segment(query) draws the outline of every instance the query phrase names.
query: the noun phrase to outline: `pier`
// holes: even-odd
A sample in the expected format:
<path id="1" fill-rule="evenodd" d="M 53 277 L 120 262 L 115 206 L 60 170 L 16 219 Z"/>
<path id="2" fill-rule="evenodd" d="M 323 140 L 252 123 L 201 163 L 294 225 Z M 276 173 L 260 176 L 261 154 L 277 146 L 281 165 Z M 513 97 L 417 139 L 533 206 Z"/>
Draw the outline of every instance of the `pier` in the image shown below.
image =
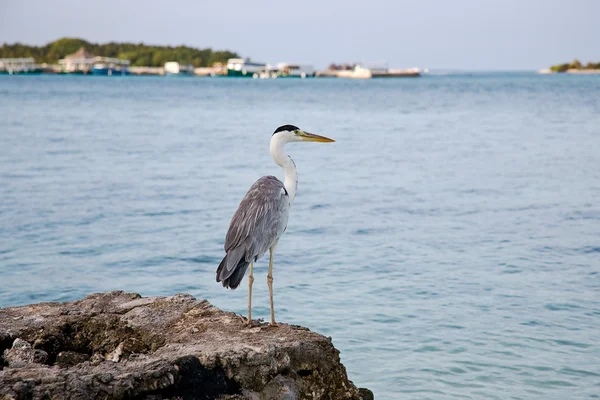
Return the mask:
<path id="1" fill-rule="evenodd" d="M 23 74 L 40 72 L 41 68 L 40 66 L 35 64 L 35 59 L 30 57 L 28 58 L 0 58 L 0 73 L 9 74 Z"/>

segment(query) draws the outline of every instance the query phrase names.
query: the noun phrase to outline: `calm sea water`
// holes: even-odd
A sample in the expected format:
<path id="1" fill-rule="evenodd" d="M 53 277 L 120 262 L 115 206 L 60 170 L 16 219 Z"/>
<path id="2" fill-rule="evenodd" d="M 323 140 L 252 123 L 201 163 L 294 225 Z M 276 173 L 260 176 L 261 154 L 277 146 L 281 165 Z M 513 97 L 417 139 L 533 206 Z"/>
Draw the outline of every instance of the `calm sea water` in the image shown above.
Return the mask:
<path id="1" fill-rule="evenodd" d="M 479 74 L 471 76 L 434 76 L 402 80 L 238 80 L 188 78 L 0 77 L 0 306 L 78 299 L 91 292 L 121 289 L 148 295 L 170 295 L 184 291 L 224 309 L 246 314 L 247 284 L 232 292 L 215 283 L 215 270 L 224 253 L 222 247 L 229 220 L 247 189 L 260 175 L 283 175 L 267 153 L 272 131 L 286 122 L 338 140 L 332 144 L 293 144 L 287 146 L 299 169 L 299 187 L 286 232 L 279 245 L 274 268 L 276 318 L 331 336 L 354 383 L 372 389 L 377 399 L 581 399 L 600 398 L 600 76 L 537 76 L 533 74 Z M 253 316 L 268 319 L 267 258 L 256 266 Z"/>

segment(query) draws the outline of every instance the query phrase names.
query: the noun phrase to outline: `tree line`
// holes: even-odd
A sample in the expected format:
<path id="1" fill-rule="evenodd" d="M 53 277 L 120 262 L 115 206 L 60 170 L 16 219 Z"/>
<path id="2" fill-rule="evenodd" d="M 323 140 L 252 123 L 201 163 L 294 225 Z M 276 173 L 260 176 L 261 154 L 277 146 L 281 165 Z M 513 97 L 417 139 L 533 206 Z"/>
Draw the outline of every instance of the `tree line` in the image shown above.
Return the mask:
<path id="1" fill-rule="evenodd" d="M 190 64 L 196 67 L 208 67 L 218 62 L 226 63 L 227 59 L 240 57 L 237 53 L 229 51 L 215 51 L 210 48 L 201 49 L 184 46 L 160 46 L 130 43 L 123 43 L 113 42 L 102 44 L 93 43 L 77 38 L 63 38 L 41 46 L 31 46 L 19 43 L 11 44 L 4 43 L 0 49 L 0 58 L 16 58 L 33 57 L 38 64 L 44 63 L 55 64 L 59 60 L 83 47 L 95 56 L 111 57 L 129 60 L 132 66 L 163 66 L 165 62 L 176 61 L 182 64 Z"/>
<path id="2" fill-rule="evenodd" d="M 555 72 L 564 72 L 570 69 L 600 69 L 600 62 L 598 63 L 589 62 L 584 65 L 579 60 L 575 59 L 573 62 L 569 63 L 560 64 L 552 66 L 550 69 Z"/>

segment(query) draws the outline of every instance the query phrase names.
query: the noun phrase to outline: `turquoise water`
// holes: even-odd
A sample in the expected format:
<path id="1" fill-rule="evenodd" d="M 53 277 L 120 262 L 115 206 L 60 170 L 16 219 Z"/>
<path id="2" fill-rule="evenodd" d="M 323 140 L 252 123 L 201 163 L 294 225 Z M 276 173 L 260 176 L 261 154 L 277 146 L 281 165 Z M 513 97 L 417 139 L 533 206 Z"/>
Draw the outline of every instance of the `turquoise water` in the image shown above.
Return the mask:
<path id="1" fill-rule="evenodd" d="M 226 310 L 246 313 L 247 285 L 230 292 L 215 282 L 215 270 L 223 255 L 222 245 L 231 215 L 250 185 L 263 174 L 283 175 L 267 154 L 271 133 L 278 126 L 288 122 L 337 140 L 336 144 L 292 144 L 287 146 L 299 169 L 299 187 L 287 230 L 278 247 L 274 271 L 276 319 L 305 326 L 332 337 L 353 382 L 373 390 L 377 399 L 598 399 L 600 389 L 600 76 L 537 76 L 533 74 L 478 74 L 470 76 L 433 76 L 402 80 L 244 80 L 188 78 L 0 77 L 0 306 L 77 299 L 91 292 L 121 289 L 148 295 L 169 295 L 184 291 Z M 267 258 L 256 266 L 253 316 L 268 319 Z"/>

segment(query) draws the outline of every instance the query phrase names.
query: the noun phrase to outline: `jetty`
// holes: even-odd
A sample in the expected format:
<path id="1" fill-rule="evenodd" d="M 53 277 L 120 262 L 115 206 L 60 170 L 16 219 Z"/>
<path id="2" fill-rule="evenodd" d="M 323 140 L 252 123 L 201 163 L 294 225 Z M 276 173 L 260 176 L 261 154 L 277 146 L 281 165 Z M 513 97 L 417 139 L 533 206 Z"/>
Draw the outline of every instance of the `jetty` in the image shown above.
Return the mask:
<path id="1" fill-rule="evenodd" d="M 139 67 L 129 67 L 129 73 L 132 75 L 142 75 L 157 76 L 161 76 L 165 75 L 165 72 L 164 67 L 153 67 L 141 66 Z"/>
<path id="2" fill-rule="evenodd" d="M 0 58 L 0 73 L 7 74 L 20 74 L 37 73 L 41 72 L 42 68 L 40 65 L 35 64 L 34 58 L 29 57 L 27 58 Z"/>
<path id="3" fill-rule="evenodd" d="M 186 293 L 167 297 L 143 297 L 138 294 L 116 291 L 89 295 L 81 300 L 65 303 L 44 303 L 0 309 L 0 399 L 202 399 L 328 399 L 373 400 L 373 394 L 370 390 L 357 388 L 349 379 L 332 340 L 302 327 L 280 323 L 276 328 L 256 320 L 250 327 L 239 315 L 218 309 L 205 300 L 198 300 Z"/>

